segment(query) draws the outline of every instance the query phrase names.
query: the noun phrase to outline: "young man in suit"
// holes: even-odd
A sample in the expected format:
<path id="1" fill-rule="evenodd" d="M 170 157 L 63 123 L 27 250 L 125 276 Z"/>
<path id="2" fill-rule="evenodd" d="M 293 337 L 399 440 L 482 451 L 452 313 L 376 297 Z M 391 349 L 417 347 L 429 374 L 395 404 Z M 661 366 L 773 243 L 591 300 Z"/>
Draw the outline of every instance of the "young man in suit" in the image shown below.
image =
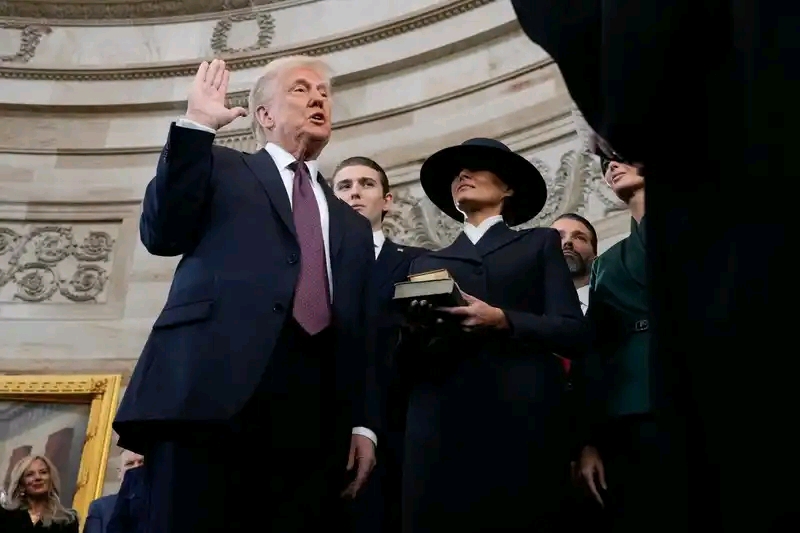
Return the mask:
<path id="1" fill-rule="evenodd" d="M 365 323 L 368 283 L 374 261 L 370 224 L 335 196 L 317 170 L 317 159 L 331 134 L 331 92 L 329 68 L 319 59 L 291 55 L 271 62 L 251 90 L 249 104 L 254 132 L 263 149 L 250 154 L 214 145 L 215 131 L 248 112 L 225 107 L 229 73 L 220 59 L 201 65 L 190 89 L 186 115 L 172 125 L 155 174 L 145 193 L 140 226 L 141 241 L 149 252 L 161 256 L 181 256 L 165 306 L 157 319 L 132 376 L 114 424 L 122 446 L 144 454 L 149 508 L 147 530 L 153 533 L 212 532 L 254 528 L 285 533 L 317 531 L 330 521 L 345 485 L 351 497 L 362 486 L 374 465 L 376 440 L 365 376 L 370 372 Z M 259 494 L 258 512 L 242 509 L 241 493 L 252 490 Z"/>
<path id="2" fill-rule="evenodd" d="M 119 494 L 112 494 L 94 500 L 90 505 L 84 528 L 84 533 L 107 533 L 107 528 Z M 121 465 L 118 470 L 120 481 L 124 481 L 126 473 L 130 470 L 143 465 L 144 459 L 142 455 L 133 452 L 129 450 L 121 450 L 120 459 Z"/>
<path id="3" fill-rule="evenodd" d="M 392 204 L 392 195 L 386 173 L 378 163 L 366 157 L 356 156 L 342 161 L 334 171 L 332 181 L 335 194 L 367 219 L 372 227 L 376 261 L 371 276 L 370 287 L 377 310 L 373 315 L 378 319 L 375 328 L 376 383 L 381 397 L 382 417 L 381 435 L 386 444 L 381 447 L 378 464 L 364 495 L 355 501 L 353 511 L 354 527 L 356 531 L 367 533 L 400 531 L 400 507 L 402 448 L 407 402 L 407 391 L 395 372 L 394 363 L 401 319 L 390 307 L 394 291 L 394 284 L 406 280 L 411 261 L 426 251 L 422 248 L 398 245 L 383 234 L 382 223 Z"/>

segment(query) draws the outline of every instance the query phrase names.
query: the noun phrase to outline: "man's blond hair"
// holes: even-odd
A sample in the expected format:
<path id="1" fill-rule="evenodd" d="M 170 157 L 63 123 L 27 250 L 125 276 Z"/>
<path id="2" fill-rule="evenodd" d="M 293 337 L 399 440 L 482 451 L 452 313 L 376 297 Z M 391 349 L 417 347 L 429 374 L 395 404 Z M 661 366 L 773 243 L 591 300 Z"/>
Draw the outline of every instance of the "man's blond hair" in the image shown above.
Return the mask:
<path id="1" fill-rule="evenodd" d="M 320 59 L 301 55 L 282 57 L 271 61 L 266 67 L 263 73 L 253 86 L 249 95 L 249 112 L 252 122 L 252 130 L 259 147 L 263 147 L 267 141 L 266 135 L 258 121 L 256 111 L 259 106 L 268 105 L 274 96 L 277 83 L 283 73 L 299 68 L 307 68 L 316 72 L 323 77 L 330 88 L 331 84 L 332 72 L 327 63 Z"/>

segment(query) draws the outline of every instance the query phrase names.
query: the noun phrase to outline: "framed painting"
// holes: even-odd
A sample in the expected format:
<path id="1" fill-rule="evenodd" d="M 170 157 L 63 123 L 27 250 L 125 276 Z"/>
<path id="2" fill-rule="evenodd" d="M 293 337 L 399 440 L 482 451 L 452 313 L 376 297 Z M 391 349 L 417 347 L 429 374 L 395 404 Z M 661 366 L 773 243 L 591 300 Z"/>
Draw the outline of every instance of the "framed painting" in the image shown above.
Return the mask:
<path id="1" fill-rule="evenodd" d="M 83 524 L 90 502 L 102 494 L 111 439 L 111 426 L 118 402 L 122 379 L 121 375 L 0 375 L 0 477 L 0 497 L 6 497 L 13 470 L 17 463 L 30 456 L 43 455 L 50 459 L 58 473 L 61 483 L 60 497 L 64 505 L 77 511 Z"/>

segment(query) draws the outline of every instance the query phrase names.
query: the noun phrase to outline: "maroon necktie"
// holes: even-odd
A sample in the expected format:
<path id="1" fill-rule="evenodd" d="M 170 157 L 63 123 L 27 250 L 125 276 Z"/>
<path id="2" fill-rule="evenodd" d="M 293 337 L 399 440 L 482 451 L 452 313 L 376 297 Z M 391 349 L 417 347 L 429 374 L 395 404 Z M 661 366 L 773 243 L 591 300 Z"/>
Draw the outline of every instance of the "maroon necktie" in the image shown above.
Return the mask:
<path id="1" fill-rule="evenodd" d="M 312 186 L 306 163 L 295 162 L 293 166 L 294 174 L 292 196 L 293 218 L 300 247 L 300 274 L 295 288 L 293 306 L 293 316 L 300 326 L 311 335 L 318 333 L 327 327 L 331 321 L 331 314 L 329 290 L 324 243 L 319 208 Z"/>

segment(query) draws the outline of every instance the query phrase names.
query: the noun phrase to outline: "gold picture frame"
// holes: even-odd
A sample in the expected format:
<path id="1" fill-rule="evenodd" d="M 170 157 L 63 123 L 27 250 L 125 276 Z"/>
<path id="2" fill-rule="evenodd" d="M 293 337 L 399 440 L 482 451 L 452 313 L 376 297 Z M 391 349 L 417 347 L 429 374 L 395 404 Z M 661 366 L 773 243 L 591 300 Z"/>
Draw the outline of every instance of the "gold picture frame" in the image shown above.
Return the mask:
<path id="1" fill-rule="evenodd" d="M 65 504 L 77 511 L 82 527 L 91 502 L 102 495 L 112 436 L 112 424 L 118 403 L 122 380 L 122 375 L 0 375 L 0 423 L 8 424 L 9 416 L 32 418 L 42 411 L 52 419 L 55 412 L 62 420 L 72 421 L 72 426 L 61 429 L 70 433 L 73 446 L 68 447 L 66 463 L 70 463 L 66 469 L 77 474 L 66 476 L 61 472 L 62 497 L 67 492 L 70 496 Z M 9 455 L 8 442 L 6 436 L 0 435 L 0 476 L 9 475 L 13 456 Z M 42 446 L 41 442 L 34 443 L 36 448 L 26 441 L 27 446 L 18 447 L 14 452 L 26 447 L 28 454 L 36 453 Z M 22 438 L 38 439 L 35 428 Z M 79 434 L 85 425 L 85 435 Z M 5 481 L 0 477 L 0 484 Z M 51 445 L 50 438 L 46 444 Z"/>

